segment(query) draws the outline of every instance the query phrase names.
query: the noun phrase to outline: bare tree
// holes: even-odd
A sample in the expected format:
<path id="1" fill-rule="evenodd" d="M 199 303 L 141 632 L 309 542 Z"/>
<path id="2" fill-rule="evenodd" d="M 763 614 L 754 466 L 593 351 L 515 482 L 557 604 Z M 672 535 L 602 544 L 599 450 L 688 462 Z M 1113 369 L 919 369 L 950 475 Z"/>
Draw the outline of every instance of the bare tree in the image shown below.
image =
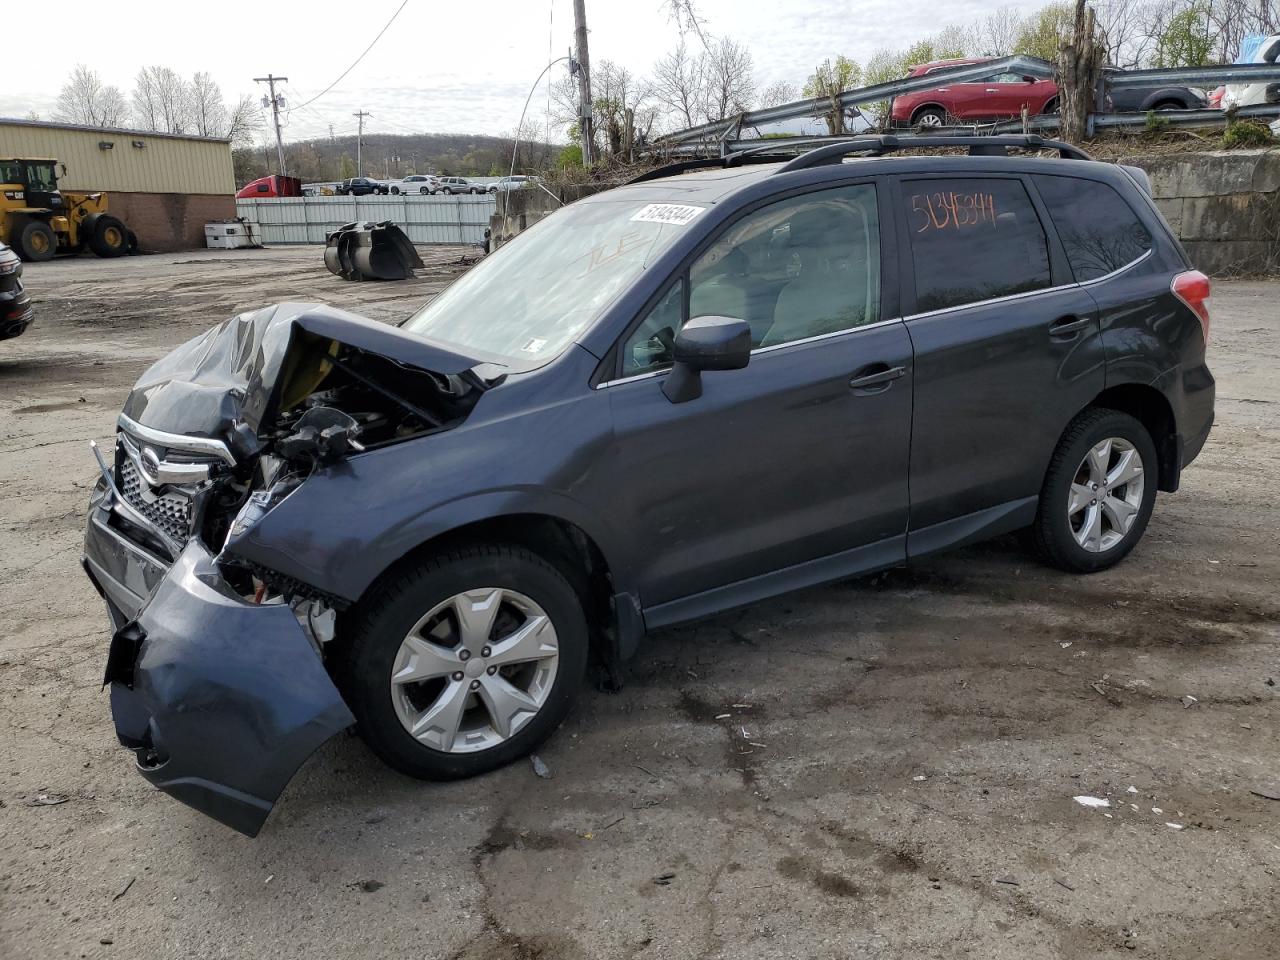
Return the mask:
<path id="1" fill-rule="evenodd" d="M 676 49 L 658 60 L 653 69 L 653 95 L 656 101 L 672 113 L 676 123 L 685 128 L 694 126 L 703 118 L 706 99 L 706 64 L 703 57 L 692 53 L 683 40 Z"/>
<path id="2" fill-rule="evenodd" d="M 759 97 L 759 106 L 768 107 L 789 103 L 800 99 L 800 92 L 797 86 L 787 81 L 778 81 L 766 87 Z"/>
<path id="3" fill-rule="evenodd" d="M 706 21 L 698 14 L 696 0 L 664 0 L 668 11 L 668 19 L 674 22 L 682 39 L 688 33 L 694 33 L 706 47 L 709 38 L 704 33 L 703 27 Z"/>
<path id="4" fill-rule="evenodd" d="M 225 137 L 237 145 L 245 146 L 253 143 L 258 133 L 263 127 L 263 121 L 256 99 L 247 95 L 242 95 L 234 106 L 226 110 L 226 121 L 220 135 Z"/>
<path id="5" fill-rule="evenodd" d="M 189 87 L 189 105 L 195 133 L 200 136 L 209 137 L 224 136 L 228 118 L 220 87 L 207 72 L 196 72 Z"/>
<path id="6" fill-rule="evenodd" d="M 718 120 L 748 110 L 754 97 L 753 61 L 749 49 L 727 37 L 721 37 L 709 47 L 706 54 L 707 95 L 706 116 L 708 120 Z"/>
<path id="7" fill-rule="evenodd" d="M 1024 18 L 1017 8 L 1009 6 L 1000 6 L 987 15 L 977 27 L 977 48 L 985 55 L 995 57 L 1003 57 L 1011 55 L 1023 27 Z"/>
<path id="8" fill-rule="evenodd" d="M 126 120 L 128 109 L 123 96 L 117 87 L 103 84 L 98 73 L 79 63 L 74 69 L 70 77 L 60 91 L 54 113 L 54 119 L 64 122 L 101 127 L 120 127 Z"/>
<path id="9" fill-rule="evenodd" d="M 192 133 L 195 125 L 190 84 L 185 81 L 172 68 L 160 66 L 142 67 L 135 80 L 135 87 L 132 98 L 136 123 L 144 129 L 173 134 Z"/>

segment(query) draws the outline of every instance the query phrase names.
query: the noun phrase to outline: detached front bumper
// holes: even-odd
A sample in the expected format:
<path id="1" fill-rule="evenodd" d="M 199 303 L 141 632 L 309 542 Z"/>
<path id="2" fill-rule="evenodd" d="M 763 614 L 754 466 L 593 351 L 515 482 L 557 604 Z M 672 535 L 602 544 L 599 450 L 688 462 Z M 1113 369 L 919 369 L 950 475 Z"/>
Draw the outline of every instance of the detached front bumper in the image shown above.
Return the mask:
<path id="1" fill-rule="evenodd" d="M 139 772 L 151 783 L 182 802 L 249 836 L 255 837 L 290 778 L 318 746 L 354 722 L 309 638 L 288 605 L 247 603 L 224 581 L 210 553 L 194 538 L 172 564 L 146 551 L 109 525 L 110 493 L 91 504 L 84 554 L 84 569 L 106 601 L 114 630 L 104 683 L 109 684 L 113 718 L 120 743 L 136 752 Z"/>

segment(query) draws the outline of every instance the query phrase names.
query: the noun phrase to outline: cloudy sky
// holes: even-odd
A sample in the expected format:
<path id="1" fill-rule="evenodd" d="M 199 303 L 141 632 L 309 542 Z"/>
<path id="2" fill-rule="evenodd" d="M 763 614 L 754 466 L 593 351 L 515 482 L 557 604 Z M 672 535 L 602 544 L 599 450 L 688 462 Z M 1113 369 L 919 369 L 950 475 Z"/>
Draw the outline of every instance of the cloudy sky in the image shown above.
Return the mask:
<path id="1" fill-rule="evenodd" d="M 330 92 L 307 104 L 349 66 L 399 7 L 401 0 L 349 2 L 275 0 L 257 5 L 117 0 L 105 9 L 100 1 L 58 0 L 55 19 L 62 24 L 92 24 L 90 41 L 72 45 L 87 64 L 129 96 L 137 70 L 144 65 L 167 65 L 186 75 L 202 70 L 212 74 L 229 100 L 261 90 L 252 78 L 272 73 L 290 78 L 283 91 L 290 103 L 286 140 L 355 131 L 355 110 L 370 111 L 369 132 L 447 132 L 504 133 L 515 127 L 531 84 L 550 59 L 567 52 L 572 43 L 572 0 L 491 0 L 485 4 L 411 0 L 366 58 Z M 747 45 L 753 55 L 758 90 L 779 79 L 802 85 L 813 64 L 840 53 L 861 60 L 880 46 L 899 47 L 945 26 L 978 22 L 993 8 L 989 0 L 695 0 L 708 35 L 729 36 Z M 586 0 L 592 60 L 611 59 L 641 74 L 679 41 L 664 0 Z M 62 78 L 52 65 L 71 67 L 75 54 L 50 59 L 48 45 L 21 43 L 6 45 L 0 116 L 51 115 Z M 539 91 L 530 107 L 531 115 L 545 112 L 546 96 Z M 1036 0 L 1005 0 L 1028 10 L 1040 5 Z M 563 65 L 552 69 L 552 77 L 563 77 Z"/>

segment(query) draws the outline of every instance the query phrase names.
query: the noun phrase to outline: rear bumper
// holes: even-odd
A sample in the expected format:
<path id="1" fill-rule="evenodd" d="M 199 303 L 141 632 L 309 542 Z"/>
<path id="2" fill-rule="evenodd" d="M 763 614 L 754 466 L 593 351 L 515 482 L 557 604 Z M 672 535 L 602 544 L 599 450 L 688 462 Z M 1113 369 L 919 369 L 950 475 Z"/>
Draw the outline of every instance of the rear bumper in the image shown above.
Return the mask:
<path id="1" fill-rule="evenodd" d="M 84 555 L 84 568 L 105 599 L 115 629 L 104 683 L 109 684 L 112 715 L 120 743 L 136 752 L 138 770 L 149 782 L 182 802 L 251 837 L 257 834 L 285 786 L 309 755 L 331 736 L 355 723 L 308 636 L 287 604 L 251 604 L 235 593 L 223 579 L 210 553 L 194 538 L 171 566 L 140 548 L 107 524 L 107 509 L 100 498 L 91 505 Z"/>
<path id="2" fill-rule="evenodd" d="M 35 313 L 28 296 L 24 293 L 14 297 L 12 295 L 0 294 L 0 340 L 9 339 L 18 336 L 24 332 L 34 319 Z"/>

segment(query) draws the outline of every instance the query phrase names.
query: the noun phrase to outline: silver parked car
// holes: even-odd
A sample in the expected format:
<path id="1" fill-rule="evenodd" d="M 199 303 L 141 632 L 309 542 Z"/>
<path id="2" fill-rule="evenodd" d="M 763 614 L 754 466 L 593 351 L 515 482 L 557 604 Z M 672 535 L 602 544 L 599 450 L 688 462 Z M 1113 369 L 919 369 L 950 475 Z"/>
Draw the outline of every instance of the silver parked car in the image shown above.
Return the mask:
<path id="1" fill-rule="evenodd" d="M 535 186 L 539 178 L 531 176 L 515 175 L 502 178 L 488 186 L 488 192 L 493 194 Z"/>
<path id="2" fill-rule="evenodd" d="M 440 177 L 436 188 L 431 193 L 456 194 L 484 194 L 484 188 L 461 177 Z"/>

